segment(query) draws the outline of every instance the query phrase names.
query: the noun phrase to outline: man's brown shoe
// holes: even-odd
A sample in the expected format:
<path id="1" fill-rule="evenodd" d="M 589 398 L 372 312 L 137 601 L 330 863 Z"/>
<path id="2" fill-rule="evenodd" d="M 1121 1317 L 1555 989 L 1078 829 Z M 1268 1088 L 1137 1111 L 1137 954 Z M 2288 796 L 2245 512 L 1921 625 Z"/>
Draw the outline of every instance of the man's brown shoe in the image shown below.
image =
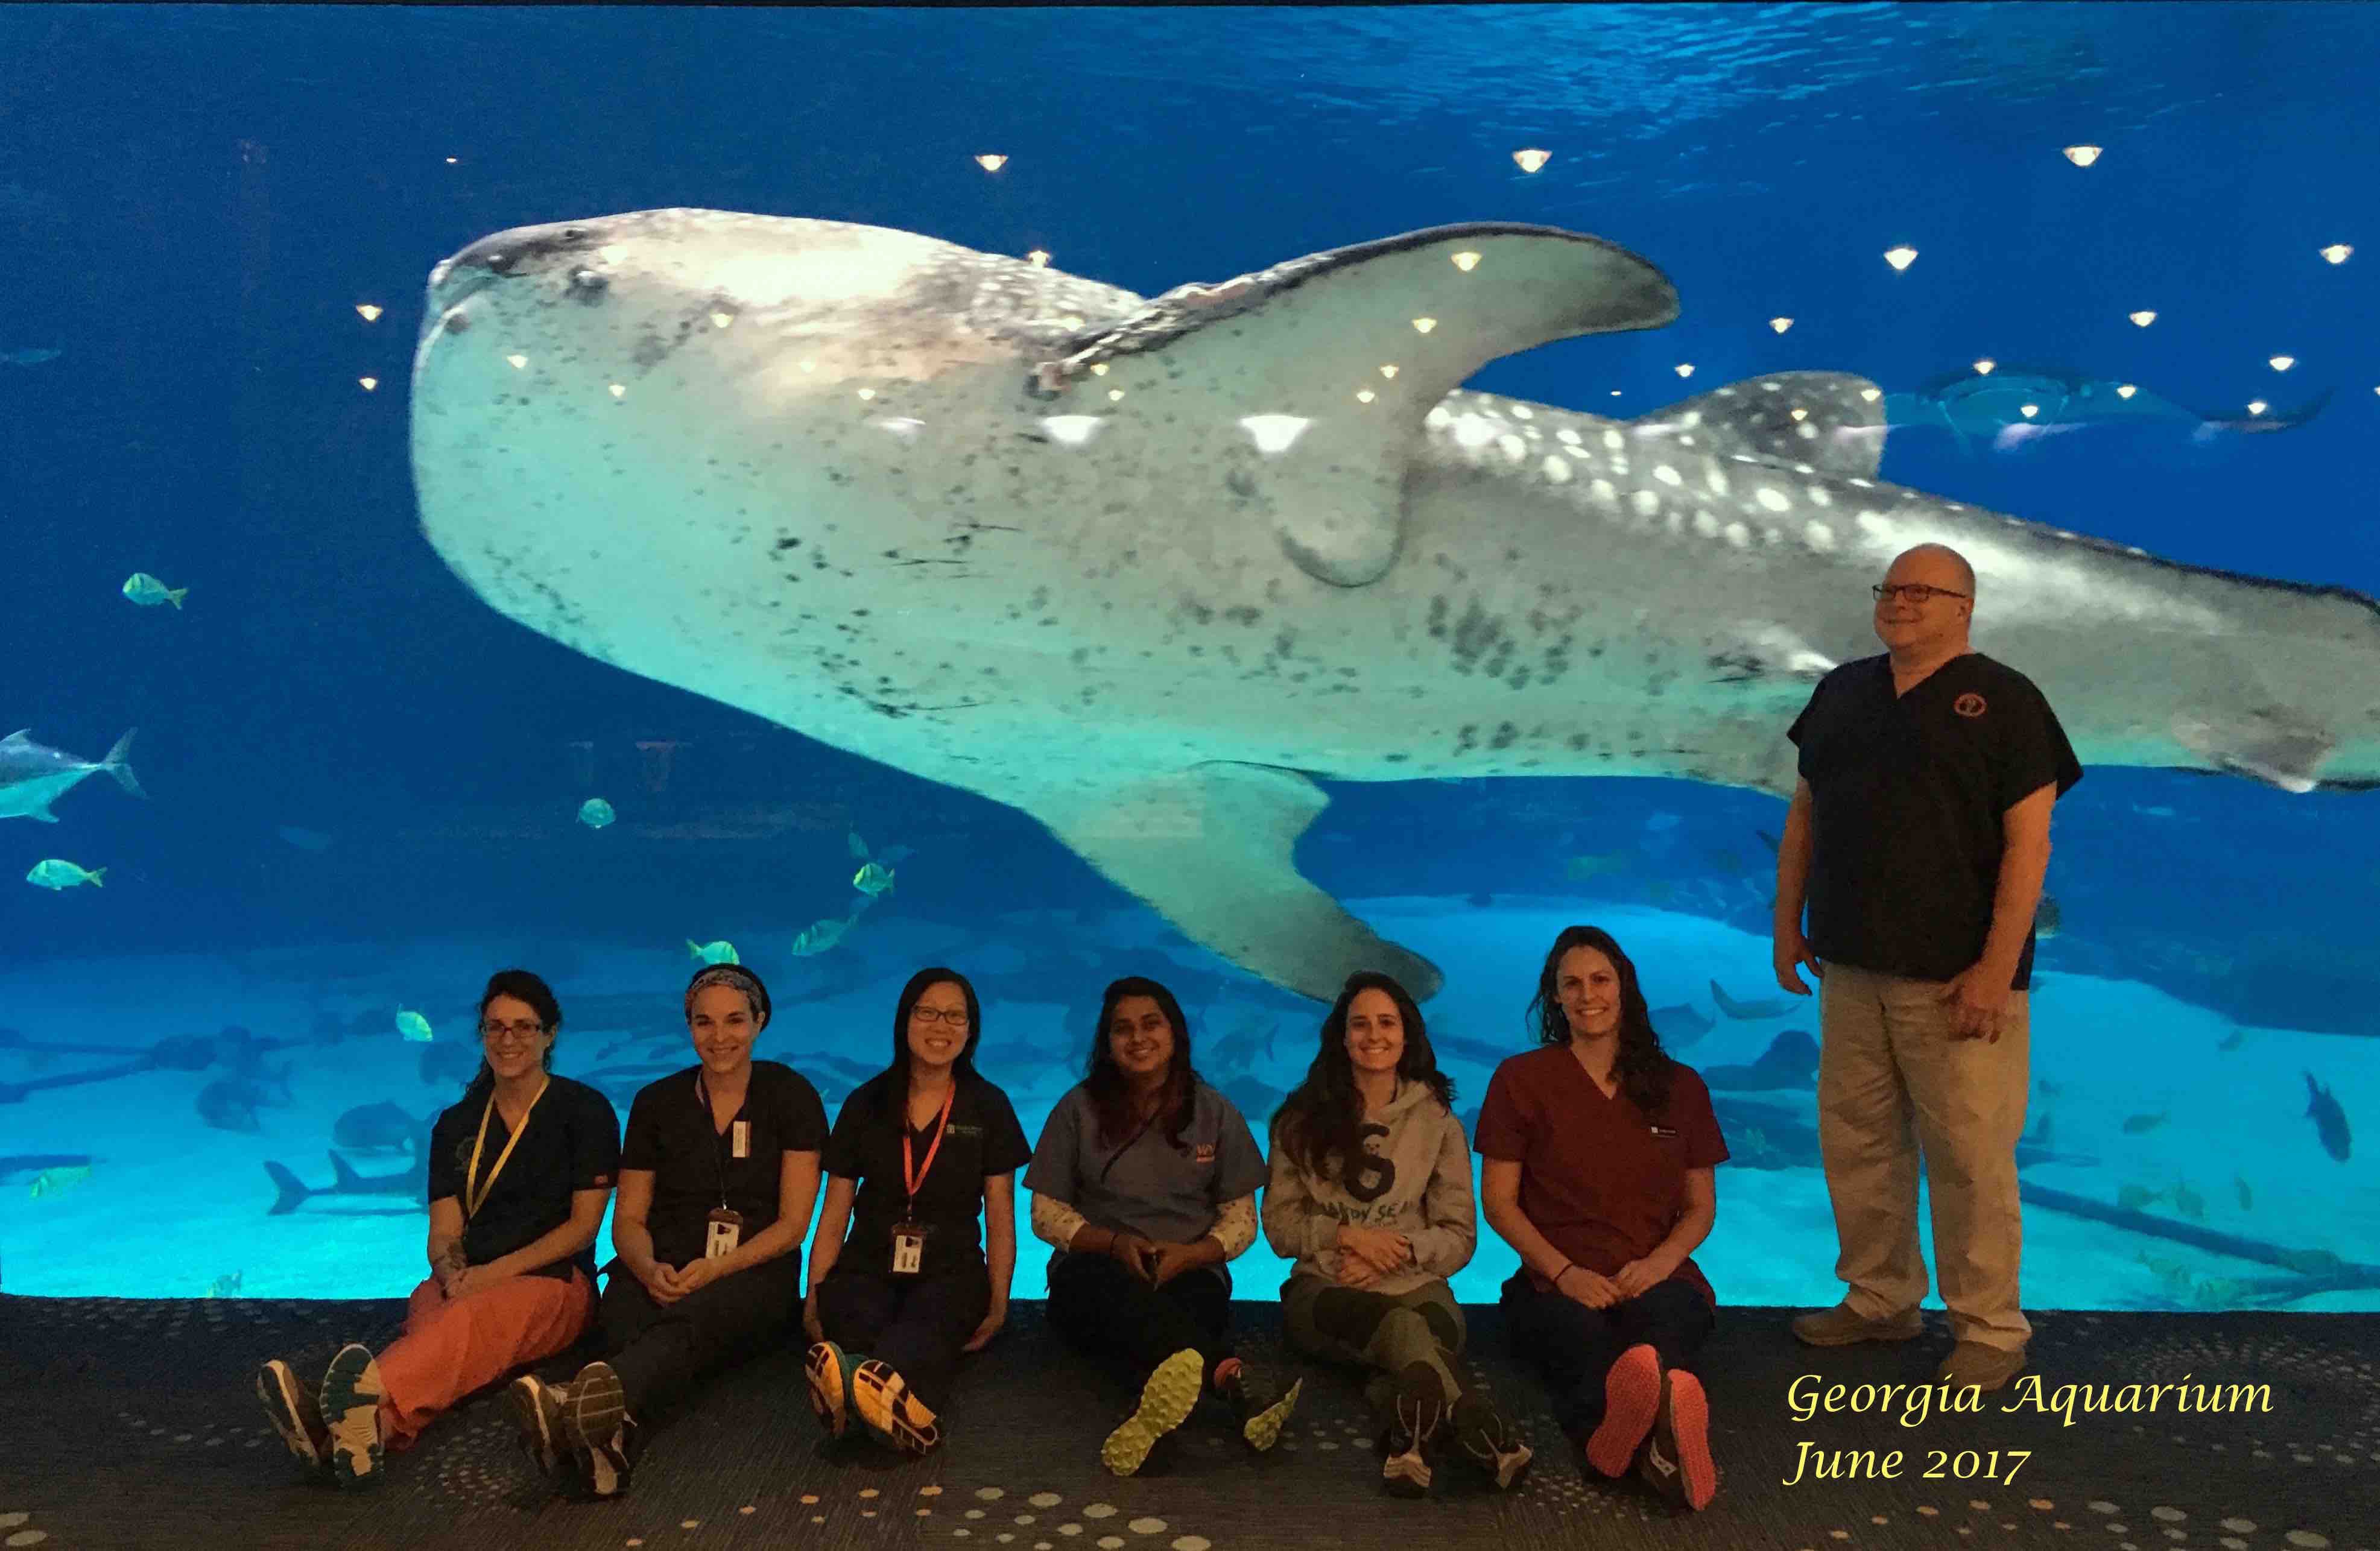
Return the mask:
<path id="1" fill-rule="evenodd" d="M 1943 1361 L 1937 1378 L 1959 1387 L 1976 1387 L 1985 1392 L 1994 1392 L 2004 1387 L 2028 1365 L 2025 1349 L 2010 1351 L 1961 1340 Z"/>
<path id="2" fill-rule="evenodd" d="M 1841 1346 L 1867 1342 L 1893 1342 L 1912 1339 L 1923 1334 L 1922 1318 L 1915 1308 L 1888 1319 L 1872 1320 L 1860 1315 L 1846 1303 L 1795 1318 L 1791 1323 L 1792 1335 L 1805 1344 L 1823 1347 Z"/>

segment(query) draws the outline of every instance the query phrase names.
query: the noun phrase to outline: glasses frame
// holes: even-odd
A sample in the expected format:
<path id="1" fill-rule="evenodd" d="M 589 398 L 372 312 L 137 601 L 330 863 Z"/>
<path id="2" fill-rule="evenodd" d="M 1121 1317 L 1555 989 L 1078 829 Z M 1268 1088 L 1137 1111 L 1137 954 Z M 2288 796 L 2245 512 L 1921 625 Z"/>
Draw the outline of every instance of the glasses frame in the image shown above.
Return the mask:
<path id="1" fill-rule="evenodd" d="M 479 1031 L 483 1043 L 491 1044 L 507 1041 L 523 1044 L 534 1043 L 547 1033 L 547 1026 L 540 1022 L 495 1024 L 482 1022 Z"/>
<path id="2" fill-rule="evenodd" d="M 913 1006 L 910 1015 L 912 1021 L 929 1024 L 938 1023 L 955 1028 L 964 1028 L 969 1025 L 970 1021 L 965 1009 L 930 1009 L 920 1006 Z"/>
<path id="3" fill-rule="evenodd" d="M 1870 588 L 1873 597 L 1878 601 L 1886 601 L 1889 593 L 1897 592 L 1921 607 L 1937 596 L 1972 600 L 1972 594 L 1934 587 L 1928 584 L 1874 584 Z M 1912 589 L 1915 589 L 1920 595 L 1912 597 Z"/>

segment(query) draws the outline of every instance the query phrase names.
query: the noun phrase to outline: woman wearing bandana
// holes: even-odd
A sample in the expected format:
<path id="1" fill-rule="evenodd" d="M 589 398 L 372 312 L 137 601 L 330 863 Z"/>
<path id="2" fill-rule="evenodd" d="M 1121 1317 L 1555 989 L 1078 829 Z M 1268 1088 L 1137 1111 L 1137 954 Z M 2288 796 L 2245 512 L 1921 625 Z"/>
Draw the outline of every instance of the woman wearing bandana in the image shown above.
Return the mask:
<path id="1" fill-rule="evenodd" d="M 800 1248 L 815 1206 L 827 1127 L 823 1107 L 814 1086 L 786 1064 L 752 1060 L 753 1044 L 771 1020 L 770 995 L 758 976 L 739 965 L 719 964 L 698 970 L 685 991 L 685 1016 L 698 1064 L 643 1087 L 632 1106 L 622 1157 L 613 1240 L 617 1257 L 599 1310 L 606 1358 L 588 1363 L 567 1385 L 544 1385 L 532 1375 L 516 1380 L 509 1395 L 525 1449 L 556 1487 L 604 1498 L 624 1492 L 653 1414 L 707 1375 L 765 1351 L 779 1339 L 800 1306 Z"/>
<path id="2" fill-rule="evenodd" d="M 923 1455 L 939 1446 L 942 1408 L 961 1354 L 986 1347 L 1004 1324 L 1015 1254 L 1014 1175 L 1032 1156 L 1006 1094 L 976 1072 L 973 1059 L 981 1038 L 980 1006 L 972 986 L 954 970 L 933 966 L 912 975 L 895 1008 L 892 1065 L 847 1096 L 825 1148 L 826 1196 L 811 1258 L 804 1326 L 813 1341 L 806 1360 L 811 1405 L 830 1436 L 842 1438 L 855 1417 L 870 1434 L 911 1455 Z"/>
<path id="3" fill-rule="evenodd" d="M 334 1357 L 318 1390 L 301 1387 L 287 1362 L 268 1361 L 259 1373 L 258 1388 L 273 1426 L 300 1461 L 346 1486 L 376 1483 L 385 1450 L 407 1448 L 429 1421 L 472 1391 L 570 1347 L 584 1331 L 594 1305 L 592 1250 L 619 1160 L 618 1121 L 611 1102 L 596 1089 L 550 1072 L 562 1012 L 545 981 L 516 968 L 492 976 L 480 1002 L 482 1067 L 459 1101 L 433 1124 L 428 1166 L 430 1276 L 411 1292 L 403 1335 L 379 1353 L 351 1342 Z"/>

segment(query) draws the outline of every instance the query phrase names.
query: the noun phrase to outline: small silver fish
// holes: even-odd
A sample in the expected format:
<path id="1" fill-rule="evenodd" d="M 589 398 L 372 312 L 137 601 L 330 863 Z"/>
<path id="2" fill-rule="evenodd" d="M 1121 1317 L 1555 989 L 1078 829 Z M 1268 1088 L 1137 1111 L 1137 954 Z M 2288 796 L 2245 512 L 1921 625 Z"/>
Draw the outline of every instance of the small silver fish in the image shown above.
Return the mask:
<path id="1" fill-rule="evenodd" d="M 56 891 L 86 883 L 102 888 L 105 867 L 89 871 L 69 861 L 52 858 L 38 862 L 26 875 L 26 882 Z"/>
<path id="2" fill-rule="evenodd" d="M 616 816 L 613 806 L 601 797 L 593 797 L 583 803 L 577 814 L 578 821 L 590 829 L 600 830 L 614 822 Z"/>
<path id="3" fill-rule="evenodd" d="M 143 572 L 136 572 L 128 577 L 120 589 L 126 599 L 139 606 L 152 607 L 170 602 L 178 612 L 189 588 L 171 588 L 154 576 Z"/>
<path id="4" fill-rule="evenodd" d="M 700 945 L 690 939 L 686 940 L 691 955 L 708 964 L 740 964 L 740 959 L 733 943 L 722 939 Z"/>

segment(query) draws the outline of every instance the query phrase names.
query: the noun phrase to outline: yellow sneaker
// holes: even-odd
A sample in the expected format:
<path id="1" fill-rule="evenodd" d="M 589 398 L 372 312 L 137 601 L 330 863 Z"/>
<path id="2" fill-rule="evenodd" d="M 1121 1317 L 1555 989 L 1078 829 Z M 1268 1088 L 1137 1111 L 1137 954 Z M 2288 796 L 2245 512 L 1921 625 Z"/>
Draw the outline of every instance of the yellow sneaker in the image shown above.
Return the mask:
<path id="1" fill-rule="evenodd" d="M 1180 1426 L 1196 1407 L 1204 1383 L 1205 1359 L 1196 1350 L 1184 1348 L 1160 1362 L 1147 1379 L 1135 1413 L 1108 1436 L 1101 1448 L 1102 1462 L 1119 1478 L 1135 1474 L 1159 1439 Z"/>
<path id="2" fill-rule="evenodd" d="M 860 1363 L 851 1374 L 851 1401 L 861 1421 L 893 1446 L 913 1456 L 923 1456 L 940 1446 L 936 1414 L 912 1392 L 901 1375 L 879 1359 Z"/>

